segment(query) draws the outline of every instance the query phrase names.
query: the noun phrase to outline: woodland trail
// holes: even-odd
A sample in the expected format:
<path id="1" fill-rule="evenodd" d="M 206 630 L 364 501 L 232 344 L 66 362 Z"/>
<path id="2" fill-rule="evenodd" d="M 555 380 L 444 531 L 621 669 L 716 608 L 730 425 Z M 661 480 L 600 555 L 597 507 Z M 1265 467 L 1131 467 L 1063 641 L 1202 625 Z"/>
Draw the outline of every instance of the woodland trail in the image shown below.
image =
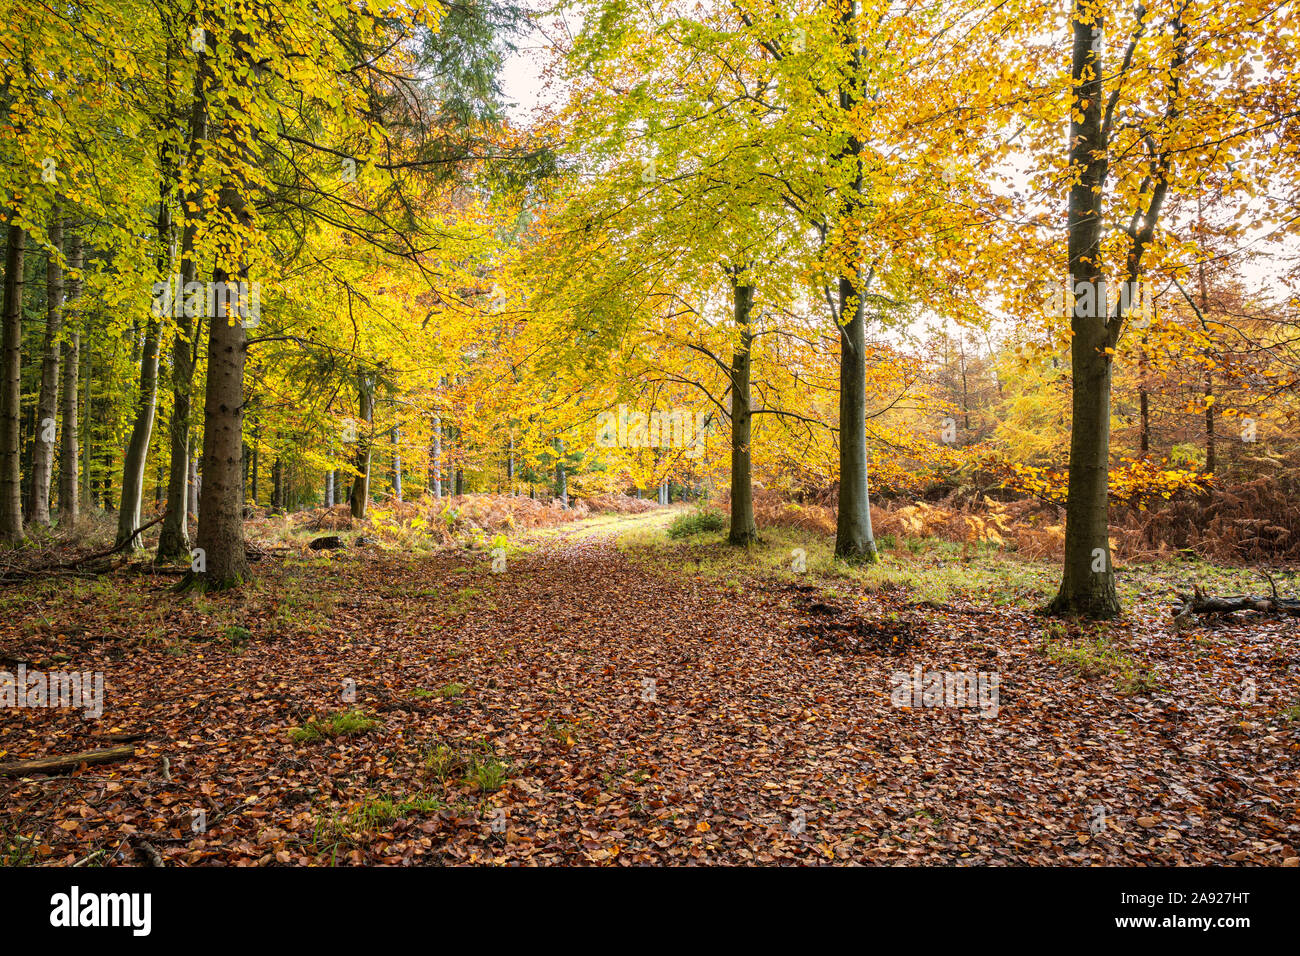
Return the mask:
<path id="1" fill-rule="evenodd" d="M 1232 632 L 1231 644 L 1199 656 L 1162 633 L 1132 632 L 1132 644 L 1165 665 L 1166 689 L 1125 697 L 1108 681 L 1075 675 L 1041 653 L 1041 622 L 1027 612 L 956 604 L 939 608 L 911 605 L 900 592 L 859 593 L 839 582 L 722 584 L 618 549 L 615 533 L 667 519 L 658 513 L 577 525 L 538 538 L 496 574 L 485 551 L 414 556 L 364 553 L 260 563 L 256 590 L 189 601 L 168 596 L 166 578 L 121 576 L 119 598 L 47 590 L 20 617 L 43 615 L 45 629 L 22 637 L 14 651 L 33 667 L 104 670 L 108 691 L 102 720 L 56 710 L 4 712 L 3 761 L 86 749 L 110 735 L 145 734 L 133 759 L 67 776 L 0 781 L 0 828 L 40 839 L 44 861 L 142 862 L 152 846 L 166 864 L 648 862 L 1079 863 L 1279 863 L 1297 843 L 1295 737 L 1230 696 L 1244 674 L 1257 674 L 1261 697 L 1295 690 L 1286 668 L 1300 645 L 1294 632 Z M 890 690 L 915 668 L 997 675 L 997 709 L 894 706 Z M 328 716 L 351 710 L 377 722 L 369 728 L 330 723 Z M 233 616 L 247 631 L 214 638 L 211 621 Z M 326 730 L 314 740 L 291 740 L 290 730 L 314 724 Z"/>

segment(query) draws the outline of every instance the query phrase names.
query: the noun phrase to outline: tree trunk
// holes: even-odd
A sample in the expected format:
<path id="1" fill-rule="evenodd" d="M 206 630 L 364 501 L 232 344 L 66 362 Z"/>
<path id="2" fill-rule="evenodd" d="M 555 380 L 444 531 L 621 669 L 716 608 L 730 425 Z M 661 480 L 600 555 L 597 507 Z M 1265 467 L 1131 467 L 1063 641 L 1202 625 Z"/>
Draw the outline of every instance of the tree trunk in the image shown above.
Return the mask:
<path id="1" fill-rule="evenodd" d="M 738 284 L 733 285 L 734 313 L 739 339 L 732 356 L 730 372 L 732 400 L 731 413 L 732 434 L 731 451 L 731 489 L 729 542 L 734 545 L 748 545 L 758 538 L 753 509 L 751 466 L 751 429 L 752 423 L 750 386 L 752 334 L 750 322 L 754 296 L 753 286 Z"/>
<path id="2" fill-rule="evenodd" d="M 865 425 L 866 404 L 865 387 L 865 291 L 859 258 L 854 250 L 848 257 L 853 264 L 838 282 L 839 320 L 841 325 L 840 386 L 839 408 L 840 474 L 835 556 L 848 561 L 875 561 L 877 556 L 870 518 Z M 850 135 L 838 159 L 851 165 L 852 175 L 842 214 L 851 235 L 860 227 L 864 212 L 862 160 L 863 145 L 855 135 Z M 861 58 L 853 3 L 844 4 L 840 17 L 845 43 L 851 44 L 852 79 L 843 83 L 840 92 L 840 108 L 844 115 L 852 115 L 861 97 L 856 87 Z"/>
<path id="3" fill-rule="evenodd" d="M 65 308 L 62 366 L 62 432 L 60 450 L 59 509 L 59 527 L 67 529 L 74 527 L 79 519 L 80 493 L 78 475 L 79 453 L 78 400 L 80 349 L 80 322 L 76 314 L 83 287 L 81 272 L 84 254 L 81 236 L 75 229 L 69 237 L 67 257 L 69 270 Z"/>
<path id="4" fill-rule="evenodd" d="M 840 480 L 837 516 L 836 557 L 851 561 L 876 561 L 877 553 L 871 522 L 868 485 L 867 449 L 865 429 L 865 311 L 860 288 L 855 278 L 841 277 L 839 284 L 839 301 L 842 318 L 846 313 L 852 316 L 841 330 L 840 385 L 839 415 L 840 425 Z"/>
<path id="5" fill-rule="evenodd" d="M 1214 399 L 1214 382 L 1212 372 L 1205 372 L 1204 395 L 1206 399 L 1205 420 L 1205 439 L 1206 459 L 1205 472 L 1212 474 L 1217 471 L 1215 416 L 1214 407 L 1210 400 Z"/>
<path id="6" fill-rule="evenodd" d="M 1217 469 L 1216 447 L 1215 410 L 1213 404 L 1214 395 L 1213 354 L 1208 339 L 1210 331 L 1205 319 L 1208 309 L 1208 292 L 1205 262 L 1199 264 L 1198 273 L 1200 308 L 1200 319 L 1207 338 L 1207 344 L 1203 352 L 1206 370 L 1204 376 L 1205 416 L 1205 439 L 1206 459 L 1205 472 L 1213 474 Z"/>
<path id="7" fill-rule="evenodd" d="M 968 375 L 964 344 L 964 335 L 959 329 L 959 349 L 961 384 L 961 393 L 964 428 L 968 434 L 971 429 L 968 388 Z"/>
<path id="8" fill-rule="evenodd" d="M 514 436 L 512 431 L 509 437 L 507 450 L 506 467 L 507 493 L 512 495 L 514 492 L 513 483 L 515 474 L 514 459 L 515 455 Z"/>
<path id="9" fill-rule="evenodd" d="M 3 333 L 0 342 L 0 543 L 15 544 L 23 539 L 19 430 L 21 394 L 22 303 L 25 235 L 23 229 L 11 223 L 7 230 L 3 300 Z"/>
<path id="10" fill-rule="evenodd" d="M 553 441 L 556 455 L 556 497 L 561 500 L 566 509 L 569 505 L 567 486 L 567 476 L 564 464 L 564 441 L 558 437 Z"/>
<path id="11" fill-rule="evenodd" d="M 197 547 L 203 551 L 202 585 L 207 591 L 236 587 L 252 577 L 246 554 L 243 523 L 242 432 L 244 410 L 243 377 L 248 345 L 244 325 L 237 315 L 210 316 L 207 355 L 207 377 L 204 408 L 204 440 Z M 213 273 L 214 282 L 247 281 L 247 266 L 242 247 L 253 227 L 248 182 L 237 166 L 226 173 L 218 195 L 218 221 L 234 225 L 224 236 Z M 236 101 L 243 98 L 231 92 L 220 136 L 243 165 L 256 166 L 255 133 L 244 118 L 247 108 Z M 240 94 L 249 94 L 257 70 L 250 61 L 250 37 L 236 26 L 228 37 L 236 72 L 244 70 L 250 77 Z"/>
<path id="12" fill-rule="evenodd" d="M 197 522 L 201 481 L 199 474 L 199 457 L 191 454 L 188 470 L 188 488 L 187 509 L 191 517 Z"/>
<path id="13" fill-rule="evenodd" d="M 93 353 L 87 348 L 81 355 L 84 362 L 82 411 L 80 420 L 81 424 L 78 431 L 80 441 L 83 466 L 81 476 L 81 495 L 83 507 L 88 511 L 95 506 L 95 491 L 93 477 L 94 450 L 93 445 L 93 395 L 92 388 L 95 370 Z"/>
<path id="14" fill-rule="evenodd" d="M 453 490 L 456 497 L 464 494 L 464 461 L 463 430 L 459 427 L 455 428 L 455 448 L 453 484 Z"/>
<path id="15" fill-rule="evenodd" d="M 1069 283 L 1076 295 L 1071 323 L 1072 413 L 1064 566 L 1061 588 L 1050 607 L 1052 614 L 1110 618 L 1120 613 L 1108 536 L 1108 494 L 1111 362 L 1101 258 L 1101 217 L 1107 160 L 1102 118 L 1103 76 L 1098 52 L 1101 48 L 1102 20 L 1087 0 L 1075 0 L 1072 73 L 1074 102 L 1070 147 L 1070 164 L 1081 171 L 1080 181 L 1071 188 L 1068 213 Z"/>
<path id="16" fill-rule="evenodd" d="M 131 435 L 124 460 L 121 501 L 116 542 L 127 551 L 135 551 L 143 545 L 133 531 L 140 526 L 144 475 L 156 412 L 161 325 L 160 317 L 151 310 L 140 359 L 140 388 Z M 160 158 L 161 176 L 158 217 L 156 229 L 159 248 L 157 259 L 157 274 L 170 285 L 173 249 L 171 200 L 174 187 L 175 159 L 170 147 L 164 144 Z"/>
<path id="17" fill-rule="evenodd" d="M 34 459 L 37 441 L 39 437 L 37 425 L 37 404 L 33 402 L 28 404 L 23 414 L 24 420 L 20 426 L 20 435 L 27 435 L 27 440 L 22 447 L 20 461 L 20 474 L 22 478 L 22 508 L 25 523 L 31 520 L 34 501 L 34 487 L 32 463 Z"/>
<path id="18" fill-rule="evenodd" d="M 260 481 L 260 427 L 254 426 L 252 430 L 252 440 L 251 447 L 246 444 L 240 449 L 245 468 L 245 475 L 248 485 L 248 498 L 256 508 L 259 503 L 258 497 Z"/>
<path id="19" fill-rule="evenodd" d="M 191 451 L 193 373 L 197 360 L 197 349 L 202 327 L 181 307 L 175 317 L 177 328 L 172 350 L 171 380 L 173 399 L 169 433 L 169 469 L 167 487 L 167 513 L 162 525 L 156 559 L 160 563 L 186 557 L 190 549 L 188 518 L 191 496 L 197 503 L 197 491 L 190 479 L 190 471 L 197 466 Z M 201 199 L 198 178 L 207 134 L 206 89 L 210 68 L 205 48 L 198 52 L 188 130 L 190 183 L 181 202 L 185 222 L 181 242 L 179 298 L 187 284 L 196 281 L 198 272 L 195 246 L 200 220 Z"/>
<path id="20" fill-rule="evenodd" d="M 242 387 L 247 345 L 243 324 L 222 315 L 210 318 L 207 354 L 208 367 L 204 409 L 203 478 L 200 490 L 197 547 L 202 550 L 205 566 L 201 576 L 205 590 L 220 590 L 240 585 L 251 577 L 245 551 L 243 527 L 242 426 L 244 401 Z M 222 191 L 222 203 L 242 222 L 249 218 L 241 198 L 234 198 L 240 187 L 226 187 Z M 224 281 L 236 274 L 217 267 L 213 273 L 214 281 Z"/>
<path id="21" fill-rule="evenodd" d="M 114 464 L 111 452 L 106 448 L 100 455 L 102 472 L 101 487 L 102 509 L 107 512 L 113 512 L 117 510 L 113 495 L 114 489 L 112 478 L 114 471 Z"/>
<path id="22" fill-rule="evenodd" d="M 400 429 L 394 427 L 391 432 L 391 443 L 393 447 L 392 468 L 392 487 L 396 500 L 401 501 L 403 497 L 402 480 L 402 462 L 400 450 Z"/>
<path id="23" fill-rule="evenodd" d="M 272 470 L 272 491 L 271 508 L 272 512 L 279 512 L 284 510 L 285 506 L 284 480 L 283 467 L 281 461 L 278 457 L 273 460 Z"/>
<path id="24" fill-rule="evenodd" d="M 1138 352 L 1139 374 L 1138 380 L 1139 402 L 1139 417 L 1140 433 L 1139 437 L 1140 451 L 1143 456 L 1148 455 L 1150 448 L 1150 419 L 1149 396 L 1146 384 L 1146 337 L 1142 341 L 1142 346 Z"/>
<path id="25" fill-rule="evenodd" d="M 161 528 L 157 557 L 158 562 L 173 560 L 188 555 L 190 546 L 189 542 L 187 497 L 190 465 L 191 402 L 193 371 L 195 363 L 194 345 L 197 338 L 189 320 L 180 320 L 173 348 L 171 371 L 173 400 L 171 420 L 169 424 L 169 468 L 167 480 L 167 513 Z M 182 284 L 195 280 L 184 278 L 186 268 L 182 265 Z"/>
<path id="26" fill-rule="evenodd" d="M 365 518 L 369 499 L 369 488 L 372 453 L 371 443 L 373 427 L 367 427 L 364 431 L 358 430 L 354 467 L 356 472 L 351 489 L 350 508 L 352 516 L 358 519 Z M 359 395 L 359 417 L 369 426 L 373 426 L 374 404 L 374 383 L 361 372 L 358 377 Z"/>
<path id="27" fill-rule="evenodd" d="M 31 517 L 33 523 L 45 526 L 50 525 L 50 485 L 53 471 L 60 377 L 60 349 L 63 320 L 64 280 L 61 258 L 63 251 L 63 229 L 58 206 L 52 210 L 48 236 L 51 247 L 47 262 L 47 317 L 42 353 L 42 366 L 36 416 L 36 441 L 33 459 L 33 491 Z"/>
<path id="28" fill-rule="evenodd" d="M 140 385 L 132 431 L 124 457 L 117 534 L 117 542 L 127 551 L 137 550 L 143 545 L 138 536 L 132 537 L 134 530 L 140 526 L 144 474 L 156 411 L 159 352 L 160 322 L 151 316 L 146 328 L 146 333 L 140 361 Z"/>
<path id="29" fill-rule="evenodd" d="M 442 428 L 440 416 L 435 416 L 433 423 L 433 442 L 431 454 L 431 483 L 434 499 L 442 499 L 442 437 L 441 432 Z"/>

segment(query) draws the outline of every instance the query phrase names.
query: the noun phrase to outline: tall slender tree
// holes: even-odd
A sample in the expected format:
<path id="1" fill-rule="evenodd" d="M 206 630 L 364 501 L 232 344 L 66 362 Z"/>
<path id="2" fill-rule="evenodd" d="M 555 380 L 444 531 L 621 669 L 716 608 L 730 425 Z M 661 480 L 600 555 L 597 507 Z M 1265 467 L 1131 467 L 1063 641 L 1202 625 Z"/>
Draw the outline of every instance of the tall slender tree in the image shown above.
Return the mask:
<path id="1" fill-rule="evenodd" d="M 63 247 L 63 224 L 57 204 L 52 211 L 47 234 L 48 245 L 46 289 L 47 315 L 42 351 L 42 365 L 36 413 L 36 438 L 32 464 L 33 477 L 31 522 L 43 526 L 50 525 L 50 489 L 55 454 L 60 378 L 59 371 L 64 302 Z"/>
<path id="2" fill-rule="evenodd" d="M 25 234 L 23 227 L 12 218 L 7 227 L 3 295 L 3 332 L 0 338 L 0 543 L 17 544 L 23 539 L 23 522 L 20 463 L 20 433 L 22 310 Z"/>

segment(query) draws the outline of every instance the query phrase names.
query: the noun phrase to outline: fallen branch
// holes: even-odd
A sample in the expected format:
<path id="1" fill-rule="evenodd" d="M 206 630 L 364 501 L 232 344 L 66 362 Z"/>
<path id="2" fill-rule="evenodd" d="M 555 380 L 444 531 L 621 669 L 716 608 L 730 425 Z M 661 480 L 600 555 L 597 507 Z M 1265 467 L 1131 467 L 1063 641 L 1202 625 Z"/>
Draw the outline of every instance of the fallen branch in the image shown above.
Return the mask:
<path id="1" fill-rule="evenodd" d="M 135 756 L 135 746 L 128 744 L 61 756 L 46 757 L 0 764 L 0 776 L 23 776 L 34 773 L 43 773 L 50 774 L 74 770 L 83 764 L 87 765 L 108 763 L 130 758 Z"/>
<path id="2" fill-rule="evenodd" d="M 139 840 L 134 846 L 135 854 L 149 865 L 155 867 L 162 867 L 165 865 L 160 853 L 152 844 L 144 840 Z"/>
<path id="3" fill-rule="evenodd" d="M 1275 587 L 1271 596 L 1251 595 L 1217 597 L 1208 595 L 1197 584 L 1192 595 L 1180 594 L 1174 610 L 1175 621 L 1181 626 L 1189 622 L 1193 615 L 1216 614 L 1227 614 L 1239 611 L 1253 611 L 1294 616 L 1300 616 L 1300 599 L 1278 597 Z"/>
<path id="4" fill-rule="evenodd" d="M 142 533 L 164 520 L 168 511 L 164 511 L 151 521 L 135 530 L 127 537 L 108 549 L 80 557 L 68 562 L 31 568 L 17 568 L 0 575 L 0 584 L 16 583 L 33 577 L 74 570 L 87 563 L 110 557 L 126 549 Z"/>

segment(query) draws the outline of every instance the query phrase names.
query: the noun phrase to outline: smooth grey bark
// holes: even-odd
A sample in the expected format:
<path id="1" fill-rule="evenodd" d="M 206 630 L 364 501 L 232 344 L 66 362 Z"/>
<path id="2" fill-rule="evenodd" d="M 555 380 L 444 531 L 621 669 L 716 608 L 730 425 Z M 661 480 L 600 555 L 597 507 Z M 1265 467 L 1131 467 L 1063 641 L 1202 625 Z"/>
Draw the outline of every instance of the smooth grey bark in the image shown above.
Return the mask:
<path id="1" fill-rule="evenodd" d="M 84 264 L 84 250 L 80 233 L 74 229 L 68 238 L 67 247 L 68 274 L 64 307 L 64 332 L 62 345 L 61 432 L 58 509 L 59 513 L 59 526 L 64 529 L 75 527 L 80 515 L 78 398 L 80 351 L 80 321 L 76 313 L 83 289 L 81 270 Z"/>
<path id="2" fill-rule="evenodd" d="M 871 525 L 867 470 L 865 370 L 865 285 L 860 264 L 855 256 L 851 267 L 838 280 L 838 296 L 841 350 L 840 362 L 839 431 L 840 445 L 839 468 L 840 473 L 835 556 L 852 562 L 877 560 L 877 552 Z M 844 32 L 844 42 L 852 46 L 850 58 L 851 78 L 843 82 L 839 95 L 841 112 L 852 114 L 860 100 L 857 77 L 860 73 L 861 50 L 856 31 L 855 4 L 847 3 L 840 12 L 840 25 Z M 862 159 L 863 143 L 850 133 L 837 159 L 852 168 L 852 179 L 840 214 L 848 223 L 860 219 L 864 211 Z"/>
<path id="3" fill-rule="evenodd" d="M 189 500 L 192 496 L 190 476 L 192 460 L 191 450 L 193 375 L 197 360 L 202 325 L 182 307 L 175 318 L 176 334 L 173 341 L 171 370 L 172 414 L 169 424 L 169 460 L 166 513 L 161 529 L 156 560 L 161 564 L 188 556 L 190 550 L 189 521 Z M 206 86 L 211 74 L 206 48 L 198 52 L 188 130 L 190 185 L 184 192 L 181 205 L 185 221 L 181 241 L 179 293 L 197 278 L 198 270 L 195 247 L 200 221 L 201 198 L 199 176 L 207 134 Z"/>
<path id="4" fill-rule="evenodd" d="M 135 551 L 142 547 L 143 542 L 135 531 L 141 524 L 143 481 L 156 413 L 161 330 L 160 318 L 150 311 L 140 357 L 140 384 L 131 434 L 124 458 L 116 543 L 125 551 Z M 173 230 L 171 202 L 175 176 L 175 159 L 169 147 L 164 144 L 161 148 L 160 166 L 162 170 L 159 191 L 159 206 L 156 229 L 159 250 L 157 258 L 157 272 L 161 280 L 170 283 L 173 248 Z"/>
<path id="5" fill-rule="evenodd" d="M 141 513 L 144 473 L 156 413 L 159 354 L 160 322 L 151 316 L 147 324 L 145 338 L 140 359 L 140 383 L 131 433 L 124 458 L 118 515 L 117 544 L 130 552 L 142 547 L 141 536 L 133 534 L 141 524 Z"/>
<path id="6" fill-rule="evenodd" d="M 20 451 L 21 355 L 22 333 L 21 329 L 25 234 L 22 228 L 11 223 L 7 229 L 3 294 L 3 330 L 0 336 L 0 543 L 17 544 L 23 540 Z"/>
<path id="7" fill-rule="evenodd" d="M 841 321 L 846 313 L 852 317 L 841 328 L 840 387 L 839 407 L 840 429 L 840 479 L 835 556 L 850 561 L 876 561 L 877 553 L 871 522 L 868 485 L 867 449 L 865 427 L 865 313 L 860 286 L 855 278 L 841 277 L 839 281 L 839 298 Z"/>
<path id="8" fill-rule="evenodd" d="M 733 285 L 734 316 L 738 340 L 732 355 L 730 370 L 732 439 L 731 444 L 731 479 L 729 544 L 745 546 L 758 539 L 753 507 L 751 462 L 751 436 L 752 424 L 750 380 L 751 376 L 751 351 L 753 339 L 751 320 L 754 297 L 754 287 L 735 281 Z"/>
<path id="9" fill-rule="evenodd" d="M 48 234 L 50 247 L 46 270 L 47 315 L 42 350 L 42 365 L 36 412 L 36 426 L 32 465 L 32 503 L 30 522 L 47 527 L 50 523 L 50 487 L 53 470 L 60 381 L 60 351 L 64 304 L 63 247 L 63 225 L 57 205 L 52 211 Z"/>
<path id="10" fill-rule="evenodd" d="M 201 483 L 199 473 L 199 456 L 191 456 L 188 469 L 187 488 L 187 509 L 191 516 L 197 521 L 199 502 L 200 487 Z"/>

